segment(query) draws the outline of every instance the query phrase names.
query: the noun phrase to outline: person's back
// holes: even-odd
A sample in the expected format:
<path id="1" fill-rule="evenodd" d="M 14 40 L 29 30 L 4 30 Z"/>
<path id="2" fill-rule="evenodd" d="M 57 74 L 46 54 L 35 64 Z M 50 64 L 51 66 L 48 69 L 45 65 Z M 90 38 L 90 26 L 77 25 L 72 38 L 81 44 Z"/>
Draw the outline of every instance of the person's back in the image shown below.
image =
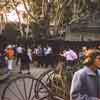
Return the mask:
<path id="1" fill-rule="evenodd" d="M 70 49 L 68 52 L 69 55 L 72 60 L 74 60 L 78 59 L 78 57 L 75 51 L 74 51 Z"/>
<path id="2" fill-rule="evenodd" d="M 20 46 L 16 48 L 16 51 L 18 54 L 23 52 L 23 48 Z"/>
<path id="3" fill-rule="evenodd" d="M 16 49 L 16 55 L 17 53 L 16 60 L 16 64 L 17 66 L 20 62 L 23 51 L 23 48 L 20 46 L 19 45 Z"/>
<path id="4" fill-rule="evenodd" d="M 29 62 L 29 58 L 27 54 L 27 52 L 23 52 L 21 58 L 21 63 L 28 64 Z"/>
<path id="5" fill-rule="evenodd" d="M 21 61 L 20 72 L 18 73 L 22 73 L 23 70 L 27 70 L 27 73 L 30 73 L 30 67 L 29 62 L 30 64 L 29 56 L 27 54 L 27 50 L 24 50 L 21 56 Z"/>

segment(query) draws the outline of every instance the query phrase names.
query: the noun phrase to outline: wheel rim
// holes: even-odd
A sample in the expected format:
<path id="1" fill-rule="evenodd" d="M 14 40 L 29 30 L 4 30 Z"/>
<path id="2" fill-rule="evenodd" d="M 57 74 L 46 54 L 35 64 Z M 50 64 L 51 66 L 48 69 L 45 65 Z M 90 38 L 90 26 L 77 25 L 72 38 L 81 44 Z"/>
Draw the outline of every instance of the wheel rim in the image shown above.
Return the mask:
<path id="1" fill-rule="evenodd" d="M 49 100 L 47 99 L 49 94 L 47 89 L 43 83 L 39 81 L 40 83 L 40 88 L 39 86 L 40 89 L 38 95 L 39 93 L 39 98 L 37 99 L 35 95 L 35 90 L 34 92 L 35 84 L 36 84 L 38 80 L 33 77 L 34 76 L 28 75 L 23 75 L 19 76 L 11 80 L 4 89 L 1 99 L 2 100 L 14 100 L 12 99 L 17 100 Z M 44 91 L 46 92 L 42 93 L 44 89 Z"/>

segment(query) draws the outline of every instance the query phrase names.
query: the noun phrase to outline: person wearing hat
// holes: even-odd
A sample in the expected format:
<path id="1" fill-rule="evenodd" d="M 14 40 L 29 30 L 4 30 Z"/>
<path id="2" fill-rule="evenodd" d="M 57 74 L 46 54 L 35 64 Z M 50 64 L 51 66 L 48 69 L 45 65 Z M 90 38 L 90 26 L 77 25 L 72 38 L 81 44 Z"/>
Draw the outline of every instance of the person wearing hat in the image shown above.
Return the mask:
<path id="1" fill-rule="evenodd" d="M 10 72 L 13 68 L 12 69 L 13 63 L 13 61 L 15 53 L 13 48 L 10 44 L 7 48 L 6 53 L 8 60 L 7 59 L 8 65 L 8 69 Z"/>
<path id="2" fill-rule="evenodd" d="M 99 71 L 100 67 L 100 51 L 95 49 L 90 49 L 86 52 L 85 56 L 85 60 L 83 61 L 84 65 L 84 67 L 76 72 L 74 74 L 71 85 L 70 94 L 70 100 L 100 100 L 100 69 Z"/>

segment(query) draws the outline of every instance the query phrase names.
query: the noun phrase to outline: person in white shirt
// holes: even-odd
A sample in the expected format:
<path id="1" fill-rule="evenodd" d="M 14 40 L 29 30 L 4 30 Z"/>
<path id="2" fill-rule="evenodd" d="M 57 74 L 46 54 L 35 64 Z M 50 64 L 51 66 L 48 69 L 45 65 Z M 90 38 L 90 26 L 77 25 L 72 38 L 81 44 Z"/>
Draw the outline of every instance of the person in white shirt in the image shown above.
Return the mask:
<path id="1" fill-rule="evenodd" d="M 53 57 L 52 53 L 53 53 L 52 47 L 48 45 L 47 45 L 46 49 L 44 49 L 45 58 L 46 64 L 46 68 L 49 64 L 50 65 L 53 67 L 53 58 L 51 57 Z"/>
<path id="2" fill-rule="evenodd" d="M 23 48 L 20 46 L 19 45 L 16 49 L 17 57 L 16 61 L 16 65 L 18 65 L 21 59 L 22 54 L 23 52 Z"/>
<path id="3" fill-rule="evenodd" d="M 32 62 L 32 49 L 30 48 L 27 49 L 27 54 L 29 58 L 30 62 Z"/>

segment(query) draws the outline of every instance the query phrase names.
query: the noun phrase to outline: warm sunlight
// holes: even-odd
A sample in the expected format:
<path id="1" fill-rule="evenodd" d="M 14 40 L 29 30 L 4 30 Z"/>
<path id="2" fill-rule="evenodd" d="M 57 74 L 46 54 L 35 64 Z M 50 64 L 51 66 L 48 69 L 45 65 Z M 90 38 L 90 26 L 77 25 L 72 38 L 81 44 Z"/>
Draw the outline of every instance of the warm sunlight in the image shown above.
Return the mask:
<path id="1" fill-rule="evenodd" d="M 10 11 L 12 12 L 7 13 L 7 17 L 8 23 L 9 21 L 12 22 L 19 22 L 19 19 L 21 23 L 24 23 L 23 16 L 24 12 L 25 14 L 26 12 L 24 5 L 20 4 L 19 4 L 16 9 L 17 9 L 18 13 L 17 14 L 15 10 Z M 19 17 L 18 18 L 18 16 L 19 16 Z"/>

